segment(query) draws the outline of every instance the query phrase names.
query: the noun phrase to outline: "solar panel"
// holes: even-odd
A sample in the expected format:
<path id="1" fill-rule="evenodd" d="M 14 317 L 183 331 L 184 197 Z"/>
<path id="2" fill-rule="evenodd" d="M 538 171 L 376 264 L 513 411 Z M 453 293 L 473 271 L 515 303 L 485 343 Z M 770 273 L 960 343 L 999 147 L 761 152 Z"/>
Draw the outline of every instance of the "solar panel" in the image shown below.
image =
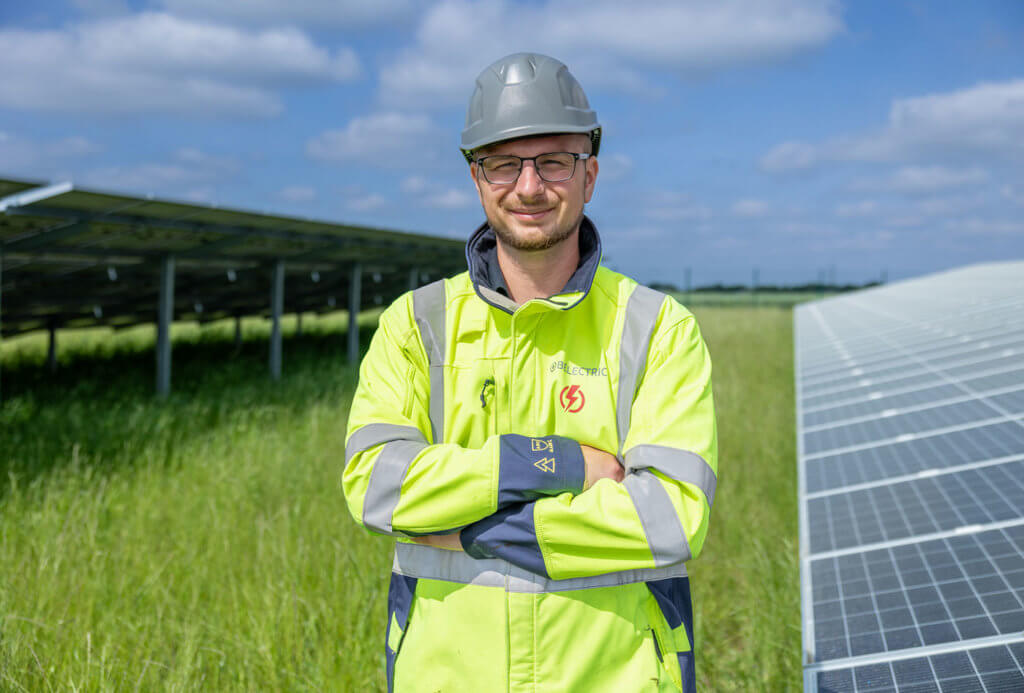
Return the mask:
<path id="1" fill-rule="evenodd" d="M 820 693 L 928 693 L 1019 693 L 1024 690 L 1024 643 L 1007 644 L 948 652 L 928 656 L 900 659 L 848 668 L 823 671 L 817 674 L 815 682 Z"/>
<path id="2" fill-rule="evenodd" d="M 810 549 L 814 554 L 944 531 L 967 525 L 992 523 L 1024 516 L 1024 459 L 990 467 L 974 468 L 948 474 L 943 474 L 810 498 L 807 504 L 810 528 Z"/>
<path id="3" fill-rule="evenodd" d="M 914 541 L 886 548 L 842 554 L 812 560 L 810 567 L 813 588 L 816 649 L 819 659 L 856 656 L 997 635 L 1019 635 L 1024 628 L 1024 545 L 1024 526 L 1019 525 L 967 535 L 955 535 L 929 541 Z"/>
<path id="4" fill-rule="evenodd" d="M 815 492 L 935 470 L 1010 458 L 1024 452 L 1024 430 L 1017 421 L 1004 421 L 996 423 L 912 438 L 852 451 L 822 456 L 806 461 L 807 492 Z"/>
<path id="5" fill-rule="evenodd" d="M 1024 263 L 1001 263 L 971 267 L 798 306 L 795 316 L 796 367 L 805 689 L 811 691 L 1024 691 Z"/>
<path id="6" fill-rule="evenodd" d="M 835 402 L 804 411 L 803 426 L 808 428 L 832 422 L 882 414 L 887 411 L 926 406 L 963 397 L 963 390 L 955 385 L 943 383 L 938 385 L 884 391 L 878 388 L 860 396 L 845 397 Z M 1007 371 L 998 369 L 986 369 L 973 377 L 964 378 L 962 383 L 972 390 L 987 392 L 1003 389 L 1024 389 L 1024 367 Z"/>

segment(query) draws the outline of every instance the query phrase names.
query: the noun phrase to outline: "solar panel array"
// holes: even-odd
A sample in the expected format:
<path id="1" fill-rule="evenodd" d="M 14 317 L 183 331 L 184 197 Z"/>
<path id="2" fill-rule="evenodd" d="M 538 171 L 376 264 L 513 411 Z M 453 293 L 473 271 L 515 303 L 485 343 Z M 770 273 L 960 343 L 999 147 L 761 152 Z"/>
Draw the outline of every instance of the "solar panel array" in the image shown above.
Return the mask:
<path id="1" fill-rule="evenodd" d="M 274 264 L 280 261 L 287 276 L 283 312 L 327 312 L 348 306 L 354 265 L 360 264 L 366 280 L 365 291 L 355 292 L 365 305 L 385 305 L 413 285 L 465 269 L 464 241 L 222 207 L 78 189 L 70 184 L 43 185 L 38 182 L 0 179 L 0 291 L 3 301 L 0 334 L 5 337 L 35 330 L 103 325 L 118 328 L 155 320 L 163 257 L 175 256 L 174 318 L 204 322 L 229 317 L 270 314 L 270 287 Z M 422 275 L 415 283 L 410 279 L 415 271 Z"/>
<path id="2" fill-rule="evenodd" d="M 1024 261 L 974 266 L 802 305 L 795 311 L 804 690 L 825 693 L 987 691 L 1024 692 Z"/>

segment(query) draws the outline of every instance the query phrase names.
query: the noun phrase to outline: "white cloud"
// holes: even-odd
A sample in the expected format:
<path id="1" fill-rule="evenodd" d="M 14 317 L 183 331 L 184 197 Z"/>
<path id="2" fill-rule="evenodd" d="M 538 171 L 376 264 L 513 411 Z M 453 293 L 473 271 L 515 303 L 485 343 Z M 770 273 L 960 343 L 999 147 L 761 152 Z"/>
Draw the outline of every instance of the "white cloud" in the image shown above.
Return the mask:
<path id="1" fill-rule="evenodd" d="M 429 187 L 429 183 L 425 177 L 421 176 L 412 176 L 403 180 L 400 186 L 401 192 L 409 194 L 420 194 L 426 191 Z"/>
<path id="2" fill-rule="evenodd" d="M 763 200 L 755 199 L 742 199 L 736 201 L 732 206 L 731 211 L 734 216 L 746 218 L 758 218 L 766 216 L 770 211 L 770 207 L 769 203 Z"/>
<path id="3" fill-rule="evenodd" d="M 305 34 L 293 28 L 249 31 L 152 12 L 86 22 L 63 30 L 0 30 L 0 54 L 4 55 L 5 73 L 0 83 L 0 106 L 29 109 L 115 113 L 158 112 L 270 116 L 281 112 L 280 100 L 270 88 L 350 80 L 360 73 L 359 61 L 351 50 L 342 48 L 333 53 L 314 44 Z"/>
<path id="4" fill-rule="evenodd" d="M 277 196 L 284 200 L 293 203 L 310 202 L 316 198 L 316 190 L 310 186 L 292 185 L 285 187 L 278 191 Z"/>
<path id="5" fill-rule="evenodd" d="M 916 228 L 921 226 L 927 221 L 924 216 L 913 214 L 898 214 L 884 220 L 884 225 L 888 227 L 903 229 L 908 228 Z"/>
<path id="6" fill-rule="evenodd" d="M 357 160 L 382 166 L 402 167 L 421 163 L 424 155 L 430 153 L 431 148 L 428 143 L 437 135 L 435 127 L 427 116 L 420 114 L 409 114 L 397 112 L 386 112 L 353 119 L 344 129 L 326 131 L 309 140 L 306 145 L 306 152 L 311 158 L 332 161 Z"/>
<path id="7" fill-rule="evenodd" d="M 69 156 L 74 157 L 83 156 L 100 152 L 104 148 L 82 136 L 72 136 L 63 138 L 47 143 L 46 148 L 47 152 L 54 156 L 64 157 Z"/>
<path id="8" fill-rule="evenodd" d="M 238 162 L 232 157 L 209 154 L 193 147 L 185 147 L 177 150 L 173 156 L 176 161 L 183 165 L 191 166 L 197 170 L 207 171 L 211 174 L 227 174 L 236 172 L 239 168 Z"/>
<path id="9" fill-rule="evenodd" d="M 837 238 L 841 235 L 838 227 L 831 224 L 815 221 L 793 220 L 788 220 L 778 224 L 773 228 L 781 234 L 799 236 L 810 236 L 818 238 L 827 237 Z"/>
<path id="10" fill-rule="evenodd" d="M 285 0 L 218 0 L 214 3 L 207 0 L 163 0 L 162 5 L 174 13 L 217 18 L 233 22 L 308 25 L 317 27 L 356 28 L 378 24 L 409 21 L 418 7 L 413 0 Z"/>
<path id="11" fill-rule="evenodd" d="M 660 221 L 702 221 L 711 218 L 712 212 L 710 208 L 693 200 L 689 195 L 683 193 L 661 192 L 653 195 L 650 203 L 646 208 L 645 214 L 648 218 Z"/>
<path id="12" fill-rule="evenodd" d="M 186 189 L 181 195 L 182 199 L 195 203 L 212 204 L 215 196 L 215 189 L 211 186 L 203 186 L 198 188 Z"/>
<path id="13" fill-rule="evenodd" d="M 438 182 L 432 181 L 422 176 L 411 176 L 402 181 L 400 188 L 403 193 L 412 197 L 417 204 L 438 209 L 461 209 L 470 207 L 477 203 L 477 197 L 472 193 L 472 189 L 467 185 L 466 189 L 448 187 Z"/>
<path id="14" fill-rule="evenodd" d="M 626 178 L 633 170 L 634 164 L 631 158 L 624 154 L 617 153 L 613 154 L 599 156 L 600 171 L 599 178 L 608 181 L 617 181 Z"/>
<path id="15" fill-rule="evenodd" d="M 1004 219 L 991 219 L 975 217 L 970 218 L 954 219 L 946 222 L 945 227 L 950 232 L 974 235 L 1019 236 L 1024 235 L 1024 221 L 1017 219 L 1012 220 Z"/>
<path id="16" fill-rule="evenodd" d="M 845 135 L 816 144 L 796 141 L 785 142 L 775 147 L 761 158 L 761 167 L 768 172 L 781 172 L 804 169 L 829 161 L 905 161 L 953 159 L 981 155 L 1018 158 L 1024 154 L 1024 79 L 997 83 L 984 83 L 960 90 L 897 100 L 891 106 L 887 123 L 881 131 L 867 135 Z"/>
<path id="17" fill-rule="evenodd" d="M 921 215 L 928 217 L 948 217 L 952 215 L 958 215 L 985 206 L 988 201 L 983 193 L 969 195 L 944 195 L 925 198 L 916 201 L 911 208 Z"/>
<path id="18" fill-rule="evenodd" d="M 787 141 L 776 146 L 763 156 L 760 162 L 761 168 L 769 172 L 780 172 L 810 168 L 818 163 L 821 157 L 818 149 L 812 145 L 804 142 L 794 141 Z"/>
<path id="19" fill-rule="evenodd" d="M 201 185 L 219 183 L 236 175 L 240 169 L 238 162 L 229 157 L 211 155 L 194 148 L 183 148 L 174 153 L 170 161 L 145 163 L 117 166 L 106 166 L 87 171 L 81 178 L 87 185 L 106 190 L 119 190 L 150 193 L 161 195 L 175 194 L 195 199 L 209 200 L 212 196 L 212 188 Z"/>
<path id="20" fill-rule="evenodd" d="M 642 75 L 647 67 L 683 74 L 701 74 L 743 64 L 755 64 L 786 57 L 826 43 L 842 29 L 838 3 L 831 0 L 729 0 L 683 3 L 665 0 L 641 0 L 627 4 L 613 0 L 549 0 L 535 4 L 513 3 L 507 0 L 443 0 L 427 11 L 417 31 L 417 43 L 384 68 L 380 78 L 382 99 L 392 103 L 437 106 L 466 103 L 475 77 L 488 62 L 509 53 L 526 50 L 550 54 L 565 62 L 586 88 L 601 86 L 630 91 L 648 91 L 659 88 Z"/>
<path id="21" fill-rule="evenodd" d="M 909 166 L 900 168 L 887 176 L 855 181 L 851 186 L 856 189 L 871 190 L 880 190 L 905 193 L 922 193 L 979 184 L 988 181 L 990 177 L 988 171 L 980 167 L 956 168 L 938 165 L 930 166 Z"/>
<path id="22" fill-rule="evenodd" d="M 83 14 L 94 16 L 98 16 L 127 14 L 130 10 L 126 0 L 71 0 L 70 4 Z"/>
<path id="23" fill-rule="evenodd" d="M 660 240 L 663 241 L 679 232 L 675 229 L 670 229 L 664 226 L 651 224 L 619 228 L 613 227 L 607 231 L 607 245 L 621 251 L 633 250 L 639 245 Z M 602 237 L 606 236 L 603 232 Z"/>
<path id="24" fill-rule="evenodd" d="M 844 203 L 837 205 L 836 210 L 836 215 L 845 218 L 850 218 L 869 217 L 875 215 L 878 210 L 878 205 L 876 201 L 872 200 L 863 200 L 858 202 Z"/>
<path id="25" fill-rule="evenodd" d="M 1000 187 L 1000 193 L 1003 198 L 1012 202 L 1017 205 L 1024 206 L 1024 189 L 1023 189 L 1007 184 Z"/>
<path id="26" fill-rule="evenodd" d="M 389 204 L 389 200 L 381 195 L 374 193 L 366 193 L 353 197 L 346 201 L 346 206 L 351 210 L 361 212 L 375 211 L 385 207 Z"/>
<path id="27" fill-rule="evenodd" d="M 476 202 L 477 198 L 471 195 L 467 191 L 457 188 L 448 188 L 436 195 L 430 195 L 423 200 L 427 206 L 443 209 L 463 209 L 471 206 Z"/>
<path id="28" fill-rule="evenodd" d="M 0 130 L 0 171 L 9 173 L 22 172 L 42 172 L 67 165 L 70 160 L 77 159 L 103 151 L 99 145 L 81 136 L 70 136 L 57 139 L 40 141 Z"/>
<path id="29" fill-rule="evenodd" d="M 1018 150 L 1024 150 L 1024 83 L 1022 79 L 999 83 L 983 83 L 967 89 L 896 101 L 891 108 L 889 119 L 889 131 L 906 135 L 923 142 L 936 140 L 959 144 L 967 148 L 989 150 L 1006 147 Z"/>

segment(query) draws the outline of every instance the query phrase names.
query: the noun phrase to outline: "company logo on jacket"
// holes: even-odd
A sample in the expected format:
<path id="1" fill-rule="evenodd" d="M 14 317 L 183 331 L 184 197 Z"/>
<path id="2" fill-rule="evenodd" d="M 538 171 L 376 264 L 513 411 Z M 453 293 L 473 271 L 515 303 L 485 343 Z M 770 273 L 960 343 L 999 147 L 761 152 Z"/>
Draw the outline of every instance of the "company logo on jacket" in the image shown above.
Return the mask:
<path id="1" fill-rule="evenodd" d="M 585 397 L 579 385 L 571 385 L 562 389 L 559 396 L 559 400 L 563 410 L 569 413 L 576 413 L 580 411 L 585 404 Z"/>

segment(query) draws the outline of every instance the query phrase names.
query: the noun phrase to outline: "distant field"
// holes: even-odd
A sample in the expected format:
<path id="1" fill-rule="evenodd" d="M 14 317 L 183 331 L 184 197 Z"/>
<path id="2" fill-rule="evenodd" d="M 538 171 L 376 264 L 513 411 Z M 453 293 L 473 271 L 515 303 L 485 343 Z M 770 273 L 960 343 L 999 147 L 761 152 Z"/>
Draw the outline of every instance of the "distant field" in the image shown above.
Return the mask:
<path id="1" fill-rule="evenodd" d="M 60 334 L 60 369 L 53 376 L 45 369 L 45 336 L 30 336 L 4 342 L 0 435 L 0 690 L 384 690 L 382 643 L 391 542 L 365 535 L 350 519 L 339 486 L 347 411 L 356 375 L 344 362 L 343 318 L 308 320 L 301 338 L 285 322 L 284 377 L 278 384 L 266 378 L 266 322 L 247 321 L 241 350 L 232 345 L 232 325 L 175 326 L 173 394 L 164 402 L 153 399 L 153 328 L 137 328 L 110 337 L 98 331 Z M 721 448 L 721 477 L 705 553 L 690 565 L 696 609 L 699 678 L 705 691 L 796 690 L 801 683 L 791 312 L 777 307 L 705 308 L 691 301 L 712 351 Z"/>
<path id="2" fill-rule="evenodd" d="M 685 305 L 695 307 L 769 306 L 782 307 L 790 307 L 803 302 L 815 300 L 836 294 L 833 292 L 791 291 L 756 292 L 748 291 L 705 291 L 683 292 L 671 292 L 675 297 Z"/>

